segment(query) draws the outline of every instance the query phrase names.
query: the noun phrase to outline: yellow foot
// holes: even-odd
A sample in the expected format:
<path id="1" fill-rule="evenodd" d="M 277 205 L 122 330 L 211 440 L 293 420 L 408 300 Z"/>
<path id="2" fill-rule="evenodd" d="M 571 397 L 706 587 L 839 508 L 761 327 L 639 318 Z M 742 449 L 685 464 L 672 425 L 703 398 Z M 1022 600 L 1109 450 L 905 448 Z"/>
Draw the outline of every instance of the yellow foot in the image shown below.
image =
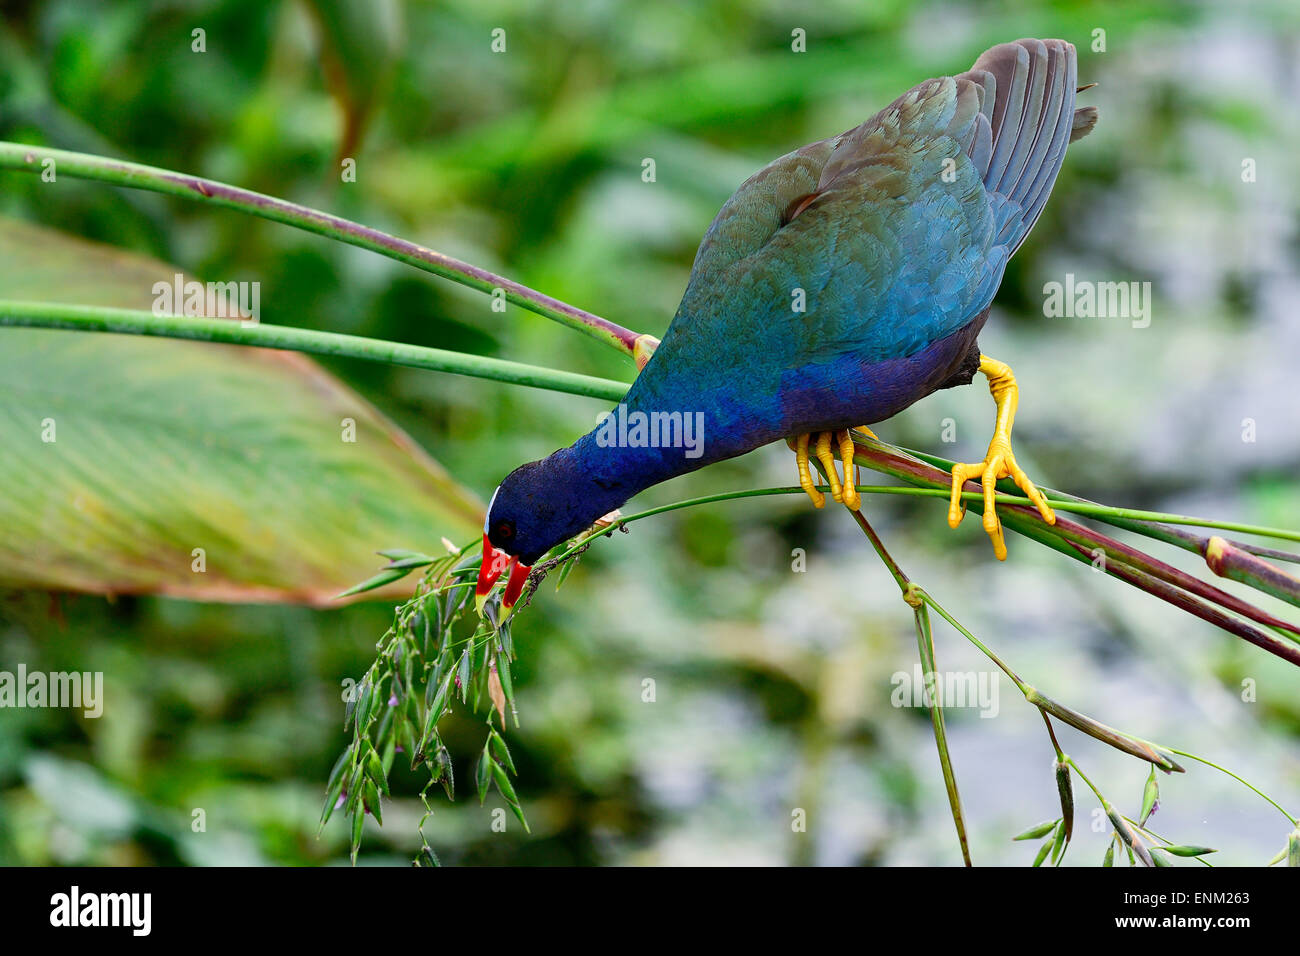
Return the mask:
<path id="1" fill-rule="evenodd" d="M 855 511 L 860 510 L 861 498 L 856 489 L 856 466 L 853 461 L 854 444 L 848 429 L 835 432 L 824 432 L 804 434 L 787 441 L 795 451 L 800 486 L 808 494 L 816 508 L 824 508 L 825 496 L 815 485 L 810 468 L 810 448 L 825 472 L 834 500 Z M 836 469 L 836 461 L 832 448 L 833 442 L 838 450 L 843 470 L 843 483 Z M 868 428 L 857 429 L 875 437 Z"/>
<path id="2" fill-rule="evenodd" d="M 997 419 L 994 434 L 983 462 L 971 464 L 955 464 L 952 470 L 952 483 L 948 522 L 951 528 L 957 528 L 965 513 L 965 505 L 960 497 L 965 481 L 980 477 L 984 496 L 983 527 L 990 537 L 998 560 L 1006 560 L 1007 553 L 1002 527 L 995 510 L 995 484 L 1000 478 L 1010 477 L 1034 504 L 1048 524 L 1055 523 L 1055 514 L 1042 495 L 1016 462 L 1010 443 L 1010 436 L 1018 399 L 1018 388 L 1013 374 L 1008 365 L 981 354 L 980 371 L 986 376 L 997 407 Z"/>

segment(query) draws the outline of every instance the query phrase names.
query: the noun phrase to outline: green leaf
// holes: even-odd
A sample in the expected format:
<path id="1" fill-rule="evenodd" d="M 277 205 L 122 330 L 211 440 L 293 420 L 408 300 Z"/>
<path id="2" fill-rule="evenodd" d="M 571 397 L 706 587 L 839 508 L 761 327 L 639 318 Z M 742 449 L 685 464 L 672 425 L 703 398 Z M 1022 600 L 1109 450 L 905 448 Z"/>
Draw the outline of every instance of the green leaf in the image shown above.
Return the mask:
<path id="1" fill-rule="evenodd" d="M 346 814 L 353 815 L 361 812 L 360 804 L 363 796 L 364 772 L 363 768 L 359 765 L 352 770 L 346 790 L 347 798 L 344 809 Z"/>
<path id="2" fill-rule="evenodd" d="M 1063 854 L 1066 843 L 1066 836 L 1064 820 L 1056 828 L 1051 855 L 1051 861 L 1053 865 L 1057 865 Z"/>
<path id="3" fill-rule="evenodd" d="M 512 709 L 514 705 L 513 686 L 509 658 L 503 653 L 496 654 L 497 672 L 506 700 L 510 702 Z"/>
<path id="4" fill-rule="evenodd" d="M 472 676 L 472 665 L 470 652 L 467 648 L 462 654 L 459 661 L 457 676 L 460 682 L 462 704 L 466 701 Z"/>
<path id="5" fill-rule="evenodd" d="M 436 550 L 441 534 L 464 539 L 482 527 L 482 505 L 375 408 L 304 355 L 279 351 L 96 333 L 0 327 L 0 475 L 4 475 L 0 507 L 0 585 L 106 593 L 154 593 L 202 601 L 267 601 L 329 605 L 338 593 L 375 574 L 375 546 L 400 541 Z M 156 281 L 173 283 L 178 270 L 167 264 L 22 222 L 0 219 L 0 299 L 150 309 Z M 408 593 L 412 586 L 388 580 L 377 597 Z M 345 441 L 345 419 L 354 423 L 356 441 Z"/>
<path id="6" fill-rule="evenodd" d="M 321 829 L 326 825 L 334 810 L 345 781 L 345 773 L 353 752 L 350 745 L 343 752 L 337 760 L 328 779 L 326 797 L 319 825 Z"/>
<path id="7" fill-rule="evenodd" d="M 505 741 L 496 731 L 492 731 L 489 737 L 489 741 L 491 749 L 497 760 L 507 768 L 510 773 L 517 773 L 512 758 Z"/>
<path id="8" fill-rule="evenodd" d="M 1054 840 L 1048 840 L 1042 844 L 1032 864 L 1035 868 L 1040 867 L 1046 859 L 1053 845 Z"/>
<path id="9" fill-rule="evenodd" d="M 367 779 L 364 784 L 366 808 L 373 814 L 377 822 L 382 826 L 382 813 L 381 800 L 379 792 L 372 780 Z"/>
<path id="10" fill-rule="evenodd" d="M 476 768 L 476 783 L 480 804 L 483 805 L 492 776 L 492 768 L 495 766 L 486 746 L 485 746 Z"/>
<path id="11" fill-rule="evenodd" d="M 450 754 L 446 746 L 440 746 L 436 756 L 439 772 L 438 780 L 442 785 L 449 800 L 455 800 L 455 789 L 453 768 Z"/>
<path id="12" fill-rule="evenodd" d="M 1108 844 L 1108 846 L 1102 864 L 1103 867 L 1113 867 L 1115 846 L 1115 842 L 1113 838 Z"/>
<path id="13" fill-rule="evenodd" d="M 385 796 L 391 796 L 383 764 L 376 752 L 372 749 L 369 754 L 367 764 L 367 769 L 370 780 L 381 789 Z"/>
<path id="14" fill-rule="evenodd" d="M 1154 809 L 1159 795 L 1158 783 L 1155 774 L 1155 769 L 1153 765 L 1145 785 L 1142 807 L 1139 823 L 1144 825 Z"/>
<path id="15" fill-rule="evenodd" d="M 1056 826 L 1059 820 L 1053 820 L 1040 823 L 1012 838 L 1015 841 L 1027 840 L 1040 838 L 1053 830 Z"/>
<path id="16" fill-rule="evenodd" d="M 499 764 L 493 761 L 491 765 L 491 770 L 498 788 L 507 801 L 513 804 L 517 804 L 518 800 L 507 773 Z"/>
<path id="17" fill-rule="evenodd" d="M 1216 852 L 1217 850 L 1210 848 L 1188 845 L 1170 845 L 1157 848 L 1180 857 L 1197 857 Z"/>
<path id="18" fill-rule="evenodd" d="M 414 555 L 398 559 L 391 559 L 389 564 L 383 570 L 399 570 L 403 569 L 408 570 L 428 566 L 434 564 L 436 560 L 424 555 Z"/>
<path id="19" fill-rule="evenodd" d="M 357 734 L 366 731 L 373 709 L 373 705 L 376 699 L 375 690 L 370 677 L 366 677 L 358 687 L 358 699 L 355 714 L 355 727 Z"/>
<path id="20" fill-rule="evenodd" d="M 367 591 L 376 590 L 403 578 L 410 573 L 411 568 L 392 569 L 386 568 L 381 572 L 362 582 L 340 592 L 335 597 L 340 599 L 356 595 Z"/>
<path id="21" fill-rule="evenodd" d="M 1288 867 L 1300 867 L 1300 827 L 1290 833 L 1288 837 L 1287 854 Z"/>
<path id="22" fill-rule="evenodd" d="M 556 592 L 560 589 L 578 562 L 579 556 L 574 554 L 564 562 L 560 568 L 557 576 L 556 587 Z"/>
<path id="23" fill-rule="evenodd" d="M 355 865 L 359 849 L 364 823 L 365 814 L 359 811 L 354 814 L 352 821 L 351 838 L 351 848 L 350 850 L 351 862 Z"/>
<path id="24" fill-rule="evenodd" d="M 498 764 L 494 762 L 491 765 L 491 771 L 499 790 L 524 828 L 526 832 L 531 832 L 513 787 L 505 770 Z"/>
<path id="25" fill-rule="evenodd" d="M 428 558 L 420 552 L 414 551 L 407 549 L 380 549 L 375 552 L 393 563 L 411 558 L 418 558 L 432 560 Z"/>
<path id="26" fill-rule="evenodd" d="M 435 734 L 438 722 L 443 714 L 449 689 L 454 675 L 449 674 L 438 683 L 436 692 L 430 704 L 426 717 L 424 729 L 424 736 L 426 740 L 431 736 Z"/>

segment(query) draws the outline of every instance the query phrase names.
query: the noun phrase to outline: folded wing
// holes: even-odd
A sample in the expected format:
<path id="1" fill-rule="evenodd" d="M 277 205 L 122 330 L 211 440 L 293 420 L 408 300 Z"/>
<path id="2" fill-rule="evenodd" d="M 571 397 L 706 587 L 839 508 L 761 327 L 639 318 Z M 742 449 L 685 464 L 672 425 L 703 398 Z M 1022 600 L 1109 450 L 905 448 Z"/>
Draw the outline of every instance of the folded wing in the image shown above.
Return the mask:
<path id="1" fill-rule="evenodd" d="M 1074 47 L 1064 41 L 1027 39 L 990 48 L 965 74 L 924 81 L 857 128 L 782 157 L 749 179 L 722 208 L 701 244 L 684 300 L 665 342 L 718 354 L 719 336 L 752 355 L 754 348 L 789 366 L 832 359 L 849 352 L 867 361 L 907 356 L 966 325 L 990 304 L 1010 255 L 1019 247 L 1043 209 L 1070 141 L 1090 131 L 1096 111 L 1075 109 L 1077 66 Z"/>

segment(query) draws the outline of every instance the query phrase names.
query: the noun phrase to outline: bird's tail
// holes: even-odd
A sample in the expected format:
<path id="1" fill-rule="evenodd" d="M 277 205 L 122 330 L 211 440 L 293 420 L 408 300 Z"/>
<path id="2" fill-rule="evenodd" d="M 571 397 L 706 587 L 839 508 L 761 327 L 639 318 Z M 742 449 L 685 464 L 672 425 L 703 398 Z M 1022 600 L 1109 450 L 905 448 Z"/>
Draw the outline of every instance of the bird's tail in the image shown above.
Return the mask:
<path id="1" fill-rule="evenodd" d="M 1077 59 L 1074 45 L 1060 39 L 1023 39 L 990 48 L 978 58 L 971 70 L 955 78 L 961 85 L 965 80 L 974 85 L 981 105 L 967 150 L 990 195 L 999 227 L 998 241 L 1014 253 L 1037 220 L 1052 189 L 1069 143 L 1087 135 L 1098 121 L 1096 107 L 1076 109 Z"/>

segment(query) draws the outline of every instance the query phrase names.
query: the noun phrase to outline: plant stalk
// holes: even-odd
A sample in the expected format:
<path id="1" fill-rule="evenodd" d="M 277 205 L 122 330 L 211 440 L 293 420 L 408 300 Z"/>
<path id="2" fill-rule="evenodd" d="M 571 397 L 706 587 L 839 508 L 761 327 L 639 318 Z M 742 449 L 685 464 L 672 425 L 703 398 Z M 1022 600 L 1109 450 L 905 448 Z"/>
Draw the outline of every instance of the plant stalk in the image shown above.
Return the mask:
<path id="1" fill-rule="evenodd" d="M 612 380 L 453 351 L 337 333 L 225 319 L 152 314 L 144 311 L 61 304 L 0 301 L 0 327 L 6 326 L 143 335 L 279 349 L 364 360 L 439 371 L 612 401 L 622 399 L 628 386 Z"/>
<path id="2" fill-rule="evenodd" d="M 641 335 L 603 318 L 481 268 L 373 228 L 285 200 L 200 177 L 101 156 L 10 142 L 0 142 L 0 168 L 40 174 L 45 160 L 53 160 L 56 174 L 154 192 L 232 209 L 362 248 L 486 293 L 501 290 L 507 301 L 584 333 L 633 358 Z"/>

